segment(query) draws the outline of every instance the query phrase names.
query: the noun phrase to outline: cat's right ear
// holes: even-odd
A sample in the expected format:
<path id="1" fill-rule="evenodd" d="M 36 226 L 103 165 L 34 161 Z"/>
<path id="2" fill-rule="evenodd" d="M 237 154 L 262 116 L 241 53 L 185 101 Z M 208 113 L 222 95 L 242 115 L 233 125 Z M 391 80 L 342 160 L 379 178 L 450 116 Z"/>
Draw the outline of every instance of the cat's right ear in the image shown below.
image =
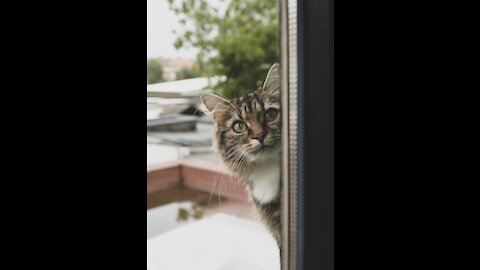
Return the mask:
<path id="1" fill-rule="evenodd" d="M 278 63 L 274 63 L 270 68 L 268 72 L 264 83 L 262 88 L 262 92 L 275 96 L 280 96 L 280 66 Z"/>
<path id="2" fill-rule="evenodd" d="M 208 113 L 213 115 L 214 119 L 215 117 L 218 113 L 227 111 L 232 106 L 230 102 L 215 94 L 211 93 L 202 93 L 201 95 L 200 93 L 200 98 L 205 107 L 204 110 L 204 113 Z M 207 111 L 205 111 L 206 108 Z"/>

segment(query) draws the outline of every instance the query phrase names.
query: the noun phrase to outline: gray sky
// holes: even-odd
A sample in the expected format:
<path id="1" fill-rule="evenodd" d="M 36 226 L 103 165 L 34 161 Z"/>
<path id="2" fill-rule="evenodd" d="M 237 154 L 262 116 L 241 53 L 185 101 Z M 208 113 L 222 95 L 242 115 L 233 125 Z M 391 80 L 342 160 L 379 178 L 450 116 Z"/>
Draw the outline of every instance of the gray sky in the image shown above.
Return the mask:
<path id="1" fill-rule="evenodd" d="M 173 44 L 177 36 L 171 32 L 174 30 L 181 30 L 182 26 L 178 22 L 175 13 L 169 10 L 167 0 L 147 0 L 147 58 L 155 57 L 174 58 L 178 57 L 185 58 L 195 58 L 196 53 L 196 49 L 184 49 L 176 50 L 173 45 Z"/>

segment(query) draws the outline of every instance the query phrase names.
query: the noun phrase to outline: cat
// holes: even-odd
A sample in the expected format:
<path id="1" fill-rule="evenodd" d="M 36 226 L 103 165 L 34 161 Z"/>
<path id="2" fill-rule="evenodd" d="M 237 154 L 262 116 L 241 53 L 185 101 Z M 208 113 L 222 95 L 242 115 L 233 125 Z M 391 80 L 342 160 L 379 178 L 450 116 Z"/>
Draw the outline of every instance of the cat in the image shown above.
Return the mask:
<path id="1" fill-rule="evenodd" d="M 254 203 L 262 221 L 267 227 L 277 242 L 278 246 L 281 247 L 281 237 L 280 196 L 281 192 L 280 169 L 281 132 L 280 101 L 280 70 L 278 62 L 270 67 L 263 85 L 256 91 L 248 91 L 241 97 L 230 100 L 225 99 L 215 94 L 209 93 L 201 93 L 200 98 L 208 113 L 212 114 L 215 121 L 215 136 L 214 145 L 216 150 L 228 169 L 246 183 L 248 194 Z"/>

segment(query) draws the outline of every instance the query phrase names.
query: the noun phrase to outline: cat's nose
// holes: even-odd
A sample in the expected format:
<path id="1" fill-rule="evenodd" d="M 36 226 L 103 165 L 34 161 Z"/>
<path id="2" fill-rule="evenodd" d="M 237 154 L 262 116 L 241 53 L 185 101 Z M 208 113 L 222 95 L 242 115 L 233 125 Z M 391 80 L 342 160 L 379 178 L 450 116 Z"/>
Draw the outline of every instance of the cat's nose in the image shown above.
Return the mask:
<path id="1" fill-rule="evenodd" d="M 251 141 L 252 139 L 252 142 L 257 142 L 261 144 L 262 143 L 262 139 L 261 141 L 260 139 L 256 137 L 252 137 Z"/>
<path id="2" fill-rule="evenodd" d="M 251 139 L 253 140 L 257 140 L 262 143 L 263 143 L 263 140 L 265 136 L 265 133 L 260 133 L 252 135 Z"/>

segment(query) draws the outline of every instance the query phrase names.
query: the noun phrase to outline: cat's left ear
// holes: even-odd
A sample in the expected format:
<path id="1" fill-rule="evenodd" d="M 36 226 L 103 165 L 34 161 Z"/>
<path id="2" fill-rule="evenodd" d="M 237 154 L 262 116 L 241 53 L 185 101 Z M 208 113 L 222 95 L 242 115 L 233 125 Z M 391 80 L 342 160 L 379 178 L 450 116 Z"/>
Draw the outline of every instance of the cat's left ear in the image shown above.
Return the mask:
<path id="1" fill-rule="evenodd" d="M 211 93 L 201 93 L 200 98 L 202 102 L 205 107 L 206 111 L 202 110 L 206 113 L 212 114 L 215 119 L 217 114 L 222 112 L 229 111 L 233 106 L 230 102 L 219 96 L 215 94 Z"/>
<path id="2" fill-rule="evenodd" d="M 279 95 L 280 93 L 280 67 L 278 63 L 274 63 L 270 68 L 268 72 L 264 83 L 261 91 L 270 95 Z"/>

